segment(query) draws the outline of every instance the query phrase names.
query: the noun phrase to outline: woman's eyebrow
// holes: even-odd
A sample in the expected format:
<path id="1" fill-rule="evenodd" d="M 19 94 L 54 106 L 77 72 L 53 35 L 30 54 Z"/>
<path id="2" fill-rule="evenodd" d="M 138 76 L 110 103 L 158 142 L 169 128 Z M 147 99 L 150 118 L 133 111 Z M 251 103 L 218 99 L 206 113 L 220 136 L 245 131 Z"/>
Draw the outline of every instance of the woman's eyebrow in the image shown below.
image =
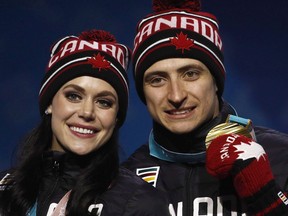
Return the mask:
<path id="1" fill-rule="evenodd" d="M 78 85 L 73 84 L 69 84 L 63 87 L 65 88 L 62 89 L 72 88 L 76 90 L 81 92 L 85 92 L 85 89 Z"/>
<path id="2" fill-rule="evenodd" d="M 111 92 L 111 91 L 103 90 L 105 91 L 101 91 L 96 95 L 99 96 L 110 96 L 114 98 L 116 100 L 117 97 L 115 96 L 116 95 Z"/>

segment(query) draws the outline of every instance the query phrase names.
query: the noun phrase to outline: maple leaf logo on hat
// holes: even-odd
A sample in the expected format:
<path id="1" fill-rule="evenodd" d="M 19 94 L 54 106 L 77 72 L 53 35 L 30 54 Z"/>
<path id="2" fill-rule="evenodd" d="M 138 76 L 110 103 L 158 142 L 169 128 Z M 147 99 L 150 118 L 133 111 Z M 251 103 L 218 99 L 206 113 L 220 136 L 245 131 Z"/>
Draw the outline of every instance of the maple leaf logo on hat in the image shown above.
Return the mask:
<path id="1" fill-rule="evenodd" d="M 94 53 L 94 57 L 92 57 L 88 59 L 88 63 L 92 64 L 93 68 L 99 68 L 99 71 L 101 71 L 101 69 L 106 69 L 110 68 L 110 64 L 107 60 L 106 61 L 104 56 L 101 56 L 101 55 L 99 52 L 96 56 Z"/>
<path id="2" fill-rule="evenodd" d="M 193 45 L 194 47 L 194 40 L 187 38 L 187 33 L 186 35 L 182 33 L 182 30 L 179 35 L 178 33 L 177 35 L 178 36 L 171 39 L 171 43 L 176 46 L 176 49 L 181 49 L 182 51 L 183 54 L 184 52 L 184 50 L 189 50 Z"/>

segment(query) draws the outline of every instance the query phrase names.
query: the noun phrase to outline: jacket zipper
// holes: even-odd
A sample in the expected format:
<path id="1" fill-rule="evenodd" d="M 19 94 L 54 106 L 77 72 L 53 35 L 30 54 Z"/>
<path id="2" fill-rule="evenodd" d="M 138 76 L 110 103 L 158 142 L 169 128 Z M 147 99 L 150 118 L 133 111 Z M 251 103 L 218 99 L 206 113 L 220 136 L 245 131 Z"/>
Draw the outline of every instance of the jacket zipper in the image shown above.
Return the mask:
<path id="1" fill-rule="evenodd" d="M 192 194 L 192 186 L 191 188 L 192 182 L 192 177 L 195 169 L 191 168 L 189 169 L 188 170 L 186 180 L 185 186 L 186 188 L 185 193 L 186 191 L 186 200 L 183 200 L 183 216 L 188 216 L 193 215 L 193 208 L 191 204 L 192 202 L 191 196 Z"/>
<path id="2" fill-rule="evenodd" d="M 53 166 L 53 172 L 56 178 L 55 184 L 52 185 L 51 190 L 49 190 L 50 192 L 47 197 L 45 201 L 41 204 L 41 206 L 39 204 L 40 209 L 39 207 L 38 211 L 39 215 L 46 215 L 47 212 L 43 212 L 42 208 L 40 207 L 42 206 L 46 206 L 46 205 L 50 203 L 48 203 L 55 190 L 57 187 L 59 181 L 60 171 L 60 166 L 59 162 L 55 160 Z"/>

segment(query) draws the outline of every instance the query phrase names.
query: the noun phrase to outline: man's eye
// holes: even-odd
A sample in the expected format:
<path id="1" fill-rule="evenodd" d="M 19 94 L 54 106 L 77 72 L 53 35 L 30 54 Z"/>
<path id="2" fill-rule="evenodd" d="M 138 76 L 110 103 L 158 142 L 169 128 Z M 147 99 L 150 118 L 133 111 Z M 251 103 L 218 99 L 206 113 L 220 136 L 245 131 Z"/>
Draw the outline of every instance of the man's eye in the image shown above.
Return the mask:
<path id="1" fill-rule="evenodd" d="M 191 79 L 197 79 L 199 76 L 199 72 L 195 71 L 188 71 L 184 73 L 184 77 Z"/>
<path id="2" fill-rule="evenodd" d="M 154 77 L 152 78 L 147 82 L 151 85 L 154 86 L 161 86 L 164 82 L 164 81 L 163 77 Z"/>

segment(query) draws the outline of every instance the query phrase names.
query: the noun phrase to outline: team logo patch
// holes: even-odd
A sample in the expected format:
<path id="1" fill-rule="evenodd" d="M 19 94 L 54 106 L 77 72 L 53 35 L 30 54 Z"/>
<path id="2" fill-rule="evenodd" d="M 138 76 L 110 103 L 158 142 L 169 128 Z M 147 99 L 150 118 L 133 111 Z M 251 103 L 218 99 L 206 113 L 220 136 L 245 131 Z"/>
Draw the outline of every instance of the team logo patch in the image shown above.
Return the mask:
<path id="1" fill-rule="evenodd" d="M 160 168 L 160 166 L 153 166 L 155 167 L 140 168 L 136 169 L 136 174 L 140 177 L 145 181 L 154 186 L 155 188 L 156 186 L 156 185 Z"/>

